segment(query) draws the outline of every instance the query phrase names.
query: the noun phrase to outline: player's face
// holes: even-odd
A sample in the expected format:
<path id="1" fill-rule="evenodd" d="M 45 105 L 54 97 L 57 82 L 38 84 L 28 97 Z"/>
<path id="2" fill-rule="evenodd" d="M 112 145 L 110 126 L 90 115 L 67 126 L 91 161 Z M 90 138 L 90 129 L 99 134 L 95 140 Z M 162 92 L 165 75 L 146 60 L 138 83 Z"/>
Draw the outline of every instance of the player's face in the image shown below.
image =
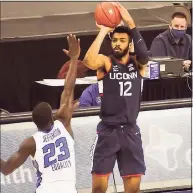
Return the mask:
<path id="1" fill-rule="evenodd" d="M 111 41 L 111 44 L 114 56 L 119 59 L 126 55 L 128 53 L 129 47 L 129 37 L 127 33 L 114 33 Z"/>

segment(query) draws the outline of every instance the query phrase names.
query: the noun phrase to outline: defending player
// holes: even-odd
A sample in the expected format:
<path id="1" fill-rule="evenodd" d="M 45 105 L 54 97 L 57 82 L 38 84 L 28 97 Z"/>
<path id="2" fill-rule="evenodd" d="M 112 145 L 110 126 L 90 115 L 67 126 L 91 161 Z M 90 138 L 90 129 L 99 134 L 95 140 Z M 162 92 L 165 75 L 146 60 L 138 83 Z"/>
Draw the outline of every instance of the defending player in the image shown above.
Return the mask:
<path id="1" fill-rule="evenodd" d="M 52 109 L 49 104 L 43 102 L 37 105 L 34 109 L 32 115 L 33 121 L 36 125 L 38 129 L 38 132 L 23 141 L 18 151 L 11 156 L 7 161 L 1 160 L 1 166 L 0 170 L 5 176 L 11 173 L 25 162 L 30 155 L 32 157 L 34 166 L 37 170 L 37 176 L 36 193 L 77 193 L 75 186 L 76 182 L 75 167 L 75 153 L 74 146 L 73 133 L 71 127 L 71 120 L 73 112 L 73 96 L 77 72 L 77 61 L 79 57 L 80 53 L 80 44 L 79 40 L 77 40 L 75 35 L 71 35 L 67 37 L 69 47 L 69 51 L 64 50 L 65 54 L 70 57 L 70 67 L 67 76 L 65 80 L 65 87 L 63 92 L 61 96 L 60 107 L 56 113 L 54 118 L 52 114 Z"/>

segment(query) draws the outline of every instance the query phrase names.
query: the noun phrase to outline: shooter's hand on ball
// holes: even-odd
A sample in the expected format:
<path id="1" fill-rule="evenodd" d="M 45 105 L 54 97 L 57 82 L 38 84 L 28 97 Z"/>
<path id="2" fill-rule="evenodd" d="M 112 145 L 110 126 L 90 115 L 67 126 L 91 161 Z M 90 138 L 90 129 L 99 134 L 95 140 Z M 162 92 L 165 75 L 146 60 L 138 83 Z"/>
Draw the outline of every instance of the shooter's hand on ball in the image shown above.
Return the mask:
<path id="1" fill-rule="evenodd" d="M 120 13 L 122 17 L 126 24 L 127 23 L 128 24 L 130 29 L 137 27 L 135 25 L 135 23 L 133 19 L 126 8 L 123 7 L 120 3 L 116 2 L 116 3 L 113 4 L 116 5 L 116 6 Z"/>
<path id="2" fill-rule="evenodd" d="M 97 23 L 96 21 L 96 25 L 100 30 L 105 32 L 108 33 L 114 30 L 113 28 L 108 27 L 101 25 L 97 24 Z"/>

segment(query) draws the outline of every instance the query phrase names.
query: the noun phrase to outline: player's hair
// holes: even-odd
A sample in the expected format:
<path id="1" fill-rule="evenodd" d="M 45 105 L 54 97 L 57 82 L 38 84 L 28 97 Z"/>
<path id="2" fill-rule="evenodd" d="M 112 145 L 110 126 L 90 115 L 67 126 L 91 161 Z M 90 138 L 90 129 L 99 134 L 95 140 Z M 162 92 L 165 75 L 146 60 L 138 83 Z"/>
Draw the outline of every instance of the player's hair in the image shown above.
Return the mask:
<path id="1" fill-rule="evenodd" d="M 187 17 L 184 13 L 180 12 L 174 12 L 171 17 L 171 19 L 174 19 L 175 17 L 180 18 L 185 18 L 187 21 Z"/>
<path id="2" fill-rule="evenodd" d="M 49 123 L 52 122 L 53 119 L 52 114 L 52 109 L 48 103 L 42 102 L 38 104 L 37 104 L 33 110 L 32 115 L 33 122 L 37 125 L 38 129 L 43 129 L 48 126 Z"/>
<path id="3" fill-rule="evenodd" d="M 131 37 L 131 33 L 130 29 L 126 26 L 120 25 L 122 26 L 118 26 L 113 30 L 115 31 L 111 32 L 110 37 L 112 38 L 115 33 L 124 33 L 128 34 L 130 43 L 132 39 Z"/>

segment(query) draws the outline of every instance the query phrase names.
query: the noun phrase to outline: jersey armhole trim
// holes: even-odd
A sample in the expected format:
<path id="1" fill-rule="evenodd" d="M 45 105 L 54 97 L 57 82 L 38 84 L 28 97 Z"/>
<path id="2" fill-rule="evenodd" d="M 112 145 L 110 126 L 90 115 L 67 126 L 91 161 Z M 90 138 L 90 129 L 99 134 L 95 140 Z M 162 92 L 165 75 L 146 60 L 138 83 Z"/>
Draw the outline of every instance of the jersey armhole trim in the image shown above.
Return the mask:
<path id="1" fill-rule="evenodd" d="M 35 138 L 36 132 L 33 136 L 32 134 L 33 140 L 34 138 L 36 148 L 34 156 L 31 155 L 32 160 L 35 160 L 36 156 L 37 148 L 37 143 Z"/>
<path id="2" fill-rule="evenodd" d="M 97 76 L 97 81 L 99 81 L 104 80 L 104 79 L 112 69 L 113 66 L 112 61 L 110 57 L 107 57 L 111 65 L 110 69 L 108 70 L 110 71 L 107 71 L 105 65 L 104 66 L 105 73 L 103 78 L 98 79 L 98 78 Z"/>

